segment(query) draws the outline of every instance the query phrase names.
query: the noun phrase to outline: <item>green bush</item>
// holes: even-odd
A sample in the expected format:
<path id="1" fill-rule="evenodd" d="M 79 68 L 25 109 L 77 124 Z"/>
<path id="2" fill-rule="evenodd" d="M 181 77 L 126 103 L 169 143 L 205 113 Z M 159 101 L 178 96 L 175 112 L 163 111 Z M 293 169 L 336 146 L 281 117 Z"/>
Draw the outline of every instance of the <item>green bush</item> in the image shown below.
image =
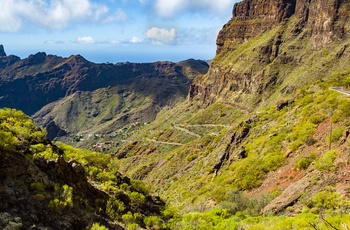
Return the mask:
<path id="1" fill-rule="evenodd" d="M 55 211 L 60 213 L 64 211 L 65 209 L 69 209 L 73 207 L 74 203 L 73 202 L 73 188 L 67 185 L 63 185 L 61 188 L 60 184 L 55 184 L 54 199 L 50 201 L 48 207 Z"/>
<path id="2" fill-rule="evenodd" d="M 138 192 L 147 195 L 149 194 L 150 190 L 149 186 L 146 185 L 143 181 L 139 180 L 132 179 L 131 182 L 132 187 Z"/>
<path id="3" fill-rule="evenodd" d="M 98 223 L 94 223 L 90 229 L 91 230 L 108 230 L 108 228 L 104 227 L 106 226 L 101 225 Z"/>
<path id="4" fill-rule="evenodd" d="M 345 197 L 336 192 L 334 188 L 330 186 L 327 186 L 324 191 L 321 191 L 317 193 L 311 198 L 311 202 L 308 205 L 310 209 L 311 207 L 313 211 L 318 213 L 319 212 L 325 210 L 336 210 L 341 208 L 345 209 L 349 208 L 349 206 L 348 202 Z"/>
<path id="5" fill-rule="evenodd" d="M 308 157 L 304 157 L 300 158 L 296 164 L 296 168 L 299 170 L 303 170 L 307 169 L 312 162 L 312 160 Z"/>
<path id="6" fill-rule="evenodd" d="M 331 133 L 327 135 L 326 139 L 326 143 L 333 143 L 338 141 L 342 135 L 342 134 L 346 127 L 345 126 L 342 126 L 338 127 L 334 129 L 333 129 Z"/>
<path id="7" fill-rule="evenodd" d="M 301 145 L 306 144 L 307 141 L 311 138 L 314 133 L 316 126 L 316 125 L 310 122 L 308 122 L 300 121 L 293 129 L 291 134 L 288 135 L 287 140 L 289 140 L 291 142 L 289 146 L 290 150 L 293 152 L 297 150 Z"/>
<path id="8" fill-rule="evenodd" d="M 121 201 L 117 199 L 113 198 L 110 198 L 107 202 L 106 208 L 106 212 L 109 217 L 115 220 L 118 220 L 124 212 L 126 208 L 125 204 Z"/>
<path id="9" fill-rule="evenodd" d="M 131 192 L 129 195 L 131 201 L 134 203 L 142 204 L 145 203 L 146 199 L 146 198 L 143 194 L 136 192 Z"/>
<path id="10" fill-rule="evenodd" d="M 335 170 L 335 166 L 333 164 L 335 159 L 336 159 L 338 152 L 337 150 L 330 150 L 323 154 L 323 156 L 318 159 L 315 163 L 315 168 L 320 171 L 325 172 L 331 172 Z"/>
<path id="11" fill-rule="evenodd" d="M 145 217 L 143 221 L 144 221 L 145 224 L 148 229 L 160 229 L 163 224 L 161 219 L 157 216 L 147 216 L 149 217 Z"/>
<path id="12" fill-rule="evenodd" d="M 268 172 L 275 170 L 279 167 L 284 164 L 286 158 L 279 153 L 270 153 L 266 155 L 261 157 L 260 157 L 255 154 L 251 154 L 246 158 L 233 164 L 231 168 L 234 172 L 234 185 L 239 189 L 251 189 L 256 187 L 261 184 L 261 180 L 265 177 Z"/>
<path id="13" fill-rule="evenodd" d="M 18 141 L 18 139 L 10 132 L 5 131 L 1 130 L 0 131 L 0 149 L 3 150 L 14 150 L 16 149 L 16 145 Z"/>
<path id="14" fill-rule="evenodd" d="M 344 99 L 338 99 L 341 101 L 338 104 L 337 109 L 336 109 L 334 114 L 332 115 L 331 120 L 333 123 L 337 123 L 341 121 L 350 117 L 350 109 L 349 111 L 350 105 L 350 100 Z"/>

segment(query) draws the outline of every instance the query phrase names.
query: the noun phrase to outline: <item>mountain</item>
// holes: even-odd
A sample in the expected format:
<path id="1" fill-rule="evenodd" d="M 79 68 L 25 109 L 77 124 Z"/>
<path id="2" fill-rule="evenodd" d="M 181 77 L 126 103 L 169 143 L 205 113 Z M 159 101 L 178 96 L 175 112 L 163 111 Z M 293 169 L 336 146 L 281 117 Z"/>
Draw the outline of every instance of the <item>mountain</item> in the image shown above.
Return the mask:
<path id="1" fill-rule="evenodd" d="M 177 102 L 184 100 L 193 78 L 200 74 L 206 73 L 208 66 L 206 62 L 191 59 L 177 63 L 165 62 L 138 64 L 134 63 L 96 64 L 88 61 L 78 54 L 68 58 L 64 58 L 43 53 L 38 53 L 22 60 L 15 56 L 7 56 L 2 46 L 0 58 L 0 107 L 13 107 L 21 110 L 30 115 L 43 127 L 48 127 L 48 135 L 51 139 L 69 134 L 96 132 L 108 133 L 124 126 L 128 123 L 138 122 L 142 123 L 152 121 L 160 109 L 166 106 L 172 106 Z M 106 128 L 106 122 L 110 126 L 114 126 L 113 130 Z"/>
<path id="2" fill-rule="evenodd" d="M 217 39 L 217 55 L 211 62 L 208 74 L 196 77 L 190 88 L 187 100 L 168 111 L 162 111 L 152 123 L 140 129 L 115 150 L 115 156 L 121 159 L 120 170 L 133 178 L 141 179 L 153 185 L 153 189 L 170 204 L 180 209 L 194 226 L 202 226 L 194 219 L 199 218 L 209 225 L 215 223 L 207 216 L 194 213 L 225 207 L 238 217 L 232 222 L 239 223 L 240 214 L 249 215 L 272 214 L 285 216 L 303 218 L 309 214 L 313 218 L 319 215 L 319 221 L 305 220 L 307 229 L 322 229 L 330 218 L 346 209 L 349 201 L 347 164 L 350 147 L 349 129 L 350 105 L 348 89 L 350 85 L 349 15 L 350 3 L 342 0 L 309 1 L 279 0 L 262 1 L 258 0 L 245 0 L 234 5 L 232 18 L 221 30 Z M 321 213 L 328 213 L 326 219 Z M 331 206 L 326 200 L 334 202 Z"/>
<path id="3" fill-rule="evenodd" d="M 104 129 L 111 133 L 105 136 L 95 135 L 89 140 L 89 135 L 75 137 L 79 143 L 82 139 L 93 148 L 104 153 L 98 159 L 108 158 L 112 163 L 100 164 L 108 170 L 106 175 L 100 170 L 97 177 L 88 154 L 81 160 L 87 167 L 92 178 L 105 179 L 104 188 L 115 193 L 115 186 L 110 187 L 108 179 L 113 168 L 133 181 L 141 180 L 150 185 L 150 192 L 159 195 L 167 204 L 161 216 L 155 211 L 156 222 L 143 213 L 147 228 L 197 229 L 350 229 L 349 161 L 350 145 L 350 63 L 349 16 L 350 2 L 343 0 L 244 0 L 234 5 L 231 19 L 221 30 L 217 39 L 217 56 L 211 61 L 208 73 L 198 75 L 190 85 L 186 99 L 157 111 L 155 119 L 148 124 L 136 123 L 129 124 L 120 129 L 104 112 L 111 109 L 105 95 L 107 86 L 90 90 L 94 95 L 80 89 L 56 104 L 43 108 L 49 112 L 54 111 L 52 118 L 59 117 L 60 108 L 73 114 L 64 116 L 73 120 L 66 125 L 70 125 L 79 113 L 73 105 L 81 103 L 91 112 L 98 109 L 96 117 L 102 114 L 101 120 L 89 120 L 106 125 Z M 91 107 L 93 102 L 106 99 L 106 105 Z M 80 123 L 74 120 L 75 132 L 81 131 Z M 135 215 L 124 216 L 124 220 L 131 219 L 135 222 Z M 130 102 L 140 106 L 137 101 L 129 97 Z M 125 184 L 117 188 L 129 188 Z M 70 147 L 63 147 L 69 153 Z M 162 219 L 164 226 L 158 226 Z"/>

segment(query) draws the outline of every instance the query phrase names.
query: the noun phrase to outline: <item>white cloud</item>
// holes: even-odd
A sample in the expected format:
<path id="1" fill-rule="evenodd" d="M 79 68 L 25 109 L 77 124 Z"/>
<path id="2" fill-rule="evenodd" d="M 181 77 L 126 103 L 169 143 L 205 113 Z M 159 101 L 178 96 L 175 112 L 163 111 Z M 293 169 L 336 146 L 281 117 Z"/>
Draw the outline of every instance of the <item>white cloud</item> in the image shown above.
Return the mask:
<path id="1" fill-rule="evenodd" d="M 39 25 L 46 28 L 57 29 L 62 29 L 68 27 L 70 23 L 78 21 L 98 21 L 109 11 L 108 7 L 104 5 L 91 2 L 91 0 L 30 0 L 32 1 L 24 0 L 0 0 L 0 8 L 2 12 L 0 15 L 0 31 L 5 31 L 14 32 L 19 30 L 26 25 Z"/>
<path id="2" fill-rule="evenodd" d="M 176 30 L 173 28 L 169 30 L 162 28 L 153 27 L 147 31 L 146 32 L 146 37 L 153 41 L 154 42 L 160 44 L 174 44 L 176 39 Z"/>
<path id="3" fill-rule="evenodd" d="M 130 43 L 140 43 L 143 41 L 139 38 L 137 37 L 133 37 L 130 39 Z"/>
<path id="4" fill-rule="evenodd" d="M 159 16 L 164 17 L 171 17 L 175 16 L 175 14 L 186 11 L 197 11 L 206 10 L 213 11 L 217 13 L 223 12 L 228 10 L 228 9 L 232 8 L 234 2 L 237 2 L 237 0 L 214 0 L 216 1 L 210 0 L 192 1 L 186 0 L 156 0 L 155 7 L 156 12 Z"/>
<path id="5" fill-rule="evenodd" d="M 88 36 L 84 36 L 86 37 L 79 37 L 76 41 L 77 43 L 82 44 L 94 44 L 95 42 L 95 41 L 92 37 Z"/>

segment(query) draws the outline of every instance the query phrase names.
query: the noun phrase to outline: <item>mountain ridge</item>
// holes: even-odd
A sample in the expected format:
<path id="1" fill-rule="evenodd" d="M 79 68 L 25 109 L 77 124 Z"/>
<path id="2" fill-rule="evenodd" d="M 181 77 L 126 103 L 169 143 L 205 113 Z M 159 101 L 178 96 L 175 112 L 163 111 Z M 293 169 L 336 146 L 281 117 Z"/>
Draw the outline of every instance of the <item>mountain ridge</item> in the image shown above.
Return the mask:
<path id="1" fill-rule="evenodd" d="M 208 67 L 207 62 L 191 59 L 176 63 L 169 62 L 139 63 L 96 64 L 88 61 L 80 55 L 75 55 L 65 58 L 40 52 L 22 60 L 11 55 L 1 57 L 5 65 L 0 65 L 0 107 L 14 107 L 34 116 L 36 122 L 45 127 L 50 124 L 57 128 L 50 129 L 49 137 L 54 138 L 58 135 L 64 135 L 68 133 L 76 133 L 81 130 L 90 128 L 99 124 L 87 121 L 101 112 L 98 104 L 105 104 L 109 101 L 114 103 L 114 108 L 110 108 L 110 114 L 97 119 L 102 120 L 109 120 L 117 115 L 121 117 L 126 115 L 131 118 L 135 113 L 141 114 L 127 122 L 151 122 L 160 108 L 174 105 L 175 101 L 184 100 L 191 82 L 194 77 L 207 71 Z M 93 103 L 87 106 L 92 110 L 97 110 L 97 114 L 89 114 L 85 107 L 80 106 L 79 102 L 84 100 L 75 100 L 72 108 L 67 107 L 65 112 L 60 107 L 61 118 L 58 114 L 51 114 L 49 110 L 40 111 L 45 106 L 51 104 L 50 110 L 57 110 L 54 106 L 70 99 L 84 95 L 86 101 L 93 97 L 95 91 L 99 95 L 95 107 Z M 68 116 L 73 108 L 75 116 L 86 113 L 86 117 L 80 117 L 83 121 L 78 121 L 91 125 L 86 128 L 82 125 L 74 127 Z M 118 122 L 116 117 L 117 128 L 121 128 L 126 125 L 126 121 Z M 104 98 L 100 89 L 104 89 L 105 94 L 114 98 Z M 132 99 L 141 100 L 138 104 L 132 105 Z M 136 108 L 128 115 L 129 106 Z M 144 120 L 141 112 L 147 104 L 144 116 Z M 149 98 L 142 103 L 143 98 Z M 141 110 L 137 110 L 138 105 Z"/>

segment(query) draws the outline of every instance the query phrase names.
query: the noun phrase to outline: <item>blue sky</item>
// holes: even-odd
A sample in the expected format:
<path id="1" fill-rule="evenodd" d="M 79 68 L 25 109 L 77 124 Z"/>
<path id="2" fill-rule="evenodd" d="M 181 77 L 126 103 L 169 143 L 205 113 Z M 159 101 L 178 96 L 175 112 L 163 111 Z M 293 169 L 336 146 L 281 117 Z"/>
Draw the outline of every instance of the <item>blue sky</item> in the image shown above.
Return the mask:
<path id="1" fill-rule="evenodd" d="M 0 44 L 4 44 L 7 54 L 14 54 L 23 58 L 40 51 L 65 57 L 75 54 L 81 54 L 89 60 L 96 62 L 109 62 L 113 63 L 125 61 L 138 62 L 150 62 L 161 60 L 180 61 L 188 58 L 205 59 L 210 59 L 214 57 L 216 47 L 215 42 L 218 32 L 231 17 L 232 8 L 236 0 L 106 0 L 0 0 L 0 7 Z"/>

